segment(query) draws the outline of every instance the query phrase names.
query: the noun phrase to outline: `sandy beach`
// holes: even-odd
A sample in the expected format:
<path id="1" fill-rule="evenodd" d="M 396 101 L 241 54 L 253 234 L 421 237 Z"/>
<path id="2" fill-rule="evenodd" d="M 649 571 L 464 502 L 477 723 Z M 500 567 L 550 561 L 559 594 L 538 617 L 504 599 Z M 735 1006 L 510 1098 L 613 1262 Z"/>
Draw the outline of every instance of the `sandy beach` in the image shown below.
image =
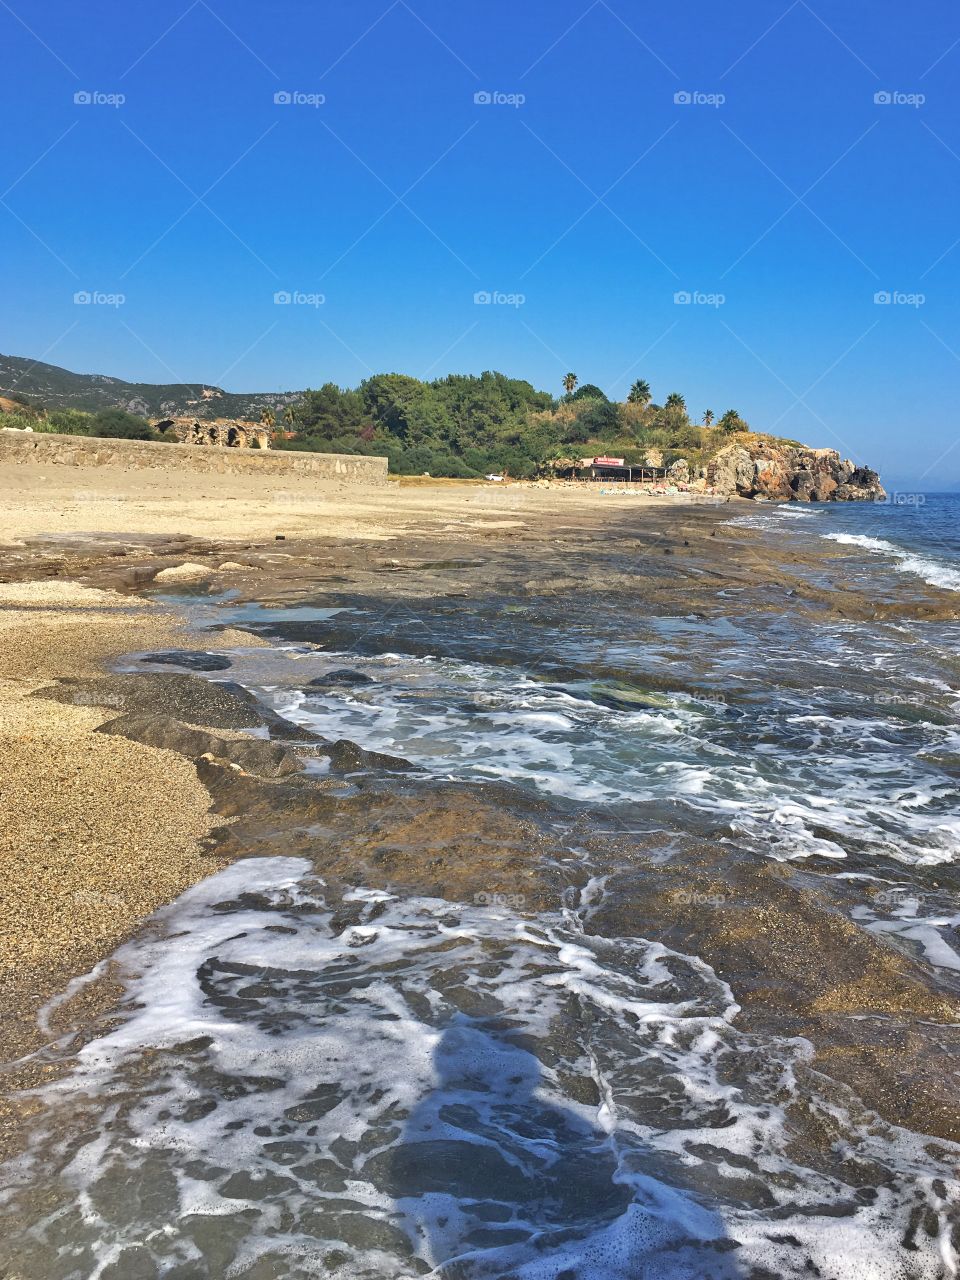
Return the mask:
<path id="1" fill-rule="evenodd" d="M 8 1059 L 38 1043 L 34 1011 L 72 977 L 90 969 L 153 910 L 223 863 L 200 847 L 211 830 L 210 797 L 189 760 L 176 753 L 95 731 L 118 712 L 109 705 L 64 705 L 35 695 L 58 680 L 96 676 L 120 653 L 200 643 L 177 615 L 129 591 L 158 571 L 201 560 L 210 578 L 226 586 L 264 589 L 271 566 L 287 567 L 299 550 L 346 544 L 381 544 L 383 555 L 413 538 L 500 539 L 530 529 L 538 539 L 557 518 L 604 515 L 615 507 L 667 510 L 676 504 L 669 497 L 601 497 L 597 488 L 587 491 L 415 481 L 372 490 L 290 476 L 282 485 L 243 476 L 173 475 L 135 470 L 7 465 L 0 476 L 6 498 L 0 516 L 0 708 L 5 766 L 0 798 L 0 916 L 2 920 L 3 1016 Z M 236 634 L 234 642 L 254 646 L 256 637 Z"/>

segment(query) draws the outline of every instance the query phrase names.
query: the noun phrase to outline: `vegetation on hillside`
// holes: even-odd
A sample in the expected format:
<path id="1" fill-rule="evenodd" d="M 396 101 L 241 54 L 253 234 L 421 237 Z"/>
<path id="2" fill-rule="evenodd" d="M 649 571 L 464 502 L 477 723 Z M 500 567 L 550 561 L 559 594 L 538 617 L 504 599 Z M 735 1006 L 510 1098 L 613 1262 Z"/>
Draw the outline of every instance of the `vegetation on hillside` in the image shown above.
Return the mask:
<path id="1" fill-rule="evenodd" d="M 701 427 L 692 424 L 682 394 L 670 393 L 662 406 L 653 402 L 648 382 L 635 381 L 626 402 L 612 402 L 596 384 L 580 382 L 572 372 L 561 381 L 565 392 L 558 400 L 528 383 L 488 371 L 480 376 L 452 375 L 426 383 L 402 374 L 379 374 L 348 390 L 331 383 L 304 393 L 287 420 L 295 434 L 281 446 L 298 450 L 386 454 L 394 473 L 465 477 L 501 472 L 522 479 L 543 472 L 553 460 L 612 452 L 632 463 L 642 463 L 653 450 L 662 456 L 664 466 L 683 456 L 696 468 L 720 446 L 728 432 L 750 430 L 734 409 L 725 413 L 715 427 L 712 412 Z"/>
<path id="2" fill-rule="evenodd" d="M 0 424 L 40 431 L 149 440 L 158 438 L 147 420 L 163 416 L 232 417 L 262 423 L 274 432 L 275 447 L 297 450 L 387 455 L 393 473 L 472 478 L 495 473 L 523 479 L 550 472 L 552 462 L 612 453 L 632 464 L 648 462 L 668 466 L 682 456 L 696 470 L 735 432 L 750 429 L 734 409 L 717 416 L 707 409 L 701 424 L 693 424 L 683 395 L 675 391 L 656 404 L 648 381 L 637 378 L 623 402 L 611 401 L 600 387 L 569 372 L 561 381 L 562 393 L 557 398 L 527 382 L 490 371 L 479 375 L 452 375 L 427 382 L 396 373 L 374 375 L 352 389 L 331 384 L 286 397 L 214 395 L 203 398 L 203 388 L 148 386 L 37 365 L 17 381 L 45 387 L 50 394 L 0 393 Z M 92 410 L 64 401 L 110 398 L 115 400 Z M 166 397 L 175 392 L 181 397 L 174 411 Z M 126 398 L 133 388 L 145 393 L 138 401 Z M 0 380 L 11 360 L 0 356 Z M 230 402 L 243 400 L 244 406 L 229 413 Z"/>

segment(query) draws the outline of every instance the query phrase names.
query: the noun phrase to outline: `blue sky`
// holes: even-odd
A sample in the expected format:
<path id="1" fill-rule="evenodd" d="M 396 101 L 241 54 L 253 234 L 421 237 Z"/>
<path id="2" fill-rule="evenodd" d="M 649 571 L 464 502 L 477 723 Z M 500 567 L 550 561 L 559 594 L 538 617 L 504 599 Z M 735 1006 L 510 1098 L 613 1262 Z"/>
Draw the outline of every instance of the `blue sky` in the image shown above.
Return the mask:
<path id="1" fill-rule="evenodd" d="M 162 1 L 149 5 L 1 2 L 0 25 L 6 64 L 0 92 L 7 127 L 0 171 L 0 242 L 6 285 L 0 351 L 143 381 L 208 381 L 239 391 L 299 388 L 332 380 L 348 386 L 377 370 L 425 376 L 497 368 L 557 393 L 568 369 L 622 397 L 633 377 L 647 377 L 658 400 L 677 389 L 695 415 L 735 407 L 758 429 L 772 429 L 879 465 L 890 480 L 935 489 L 960 481 L 960 446 L 952 415 L 960 363 L 960 127 L 960 9 L 926 0 L 909 7 L 886 0 L 742 0 L 734 7 L 692 0 L 681 6 L 583 0 L 521 5 L 500 0 Z M 77 292 L 125 301 L 75 304 Z"/>

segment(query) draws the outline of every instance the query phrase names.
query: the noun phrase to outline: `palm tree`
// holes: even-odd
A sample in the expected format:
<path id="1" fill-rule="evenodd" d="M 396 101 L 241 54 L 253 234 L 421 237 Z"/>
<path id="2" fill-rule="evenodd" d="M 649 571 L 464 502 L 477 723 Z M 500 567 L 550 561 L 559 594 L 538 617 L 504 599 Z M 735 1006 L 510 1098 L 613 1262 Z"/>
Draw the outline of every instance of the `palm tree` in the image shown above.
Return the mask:
<path id="1" fill-rule="evenodd" d="M 563 385 L 568 395 L 572 395 L 573 392 L 578 384 L 579 379 L 573 372 L 566 374 L 563 380 Z"/>
<path id="2" fill-rule="evenodd" d="M 261 423 L 265 426 L 271 428 L 275 425 L 276 417 L 274 410 L 268 407 L 264 407 L 261 412 L 260 419 Z"/>
<path id="3" fill-rule="evenodd" d="M 720 428 L 728 432 L 744 431 L 749 429 L 747 425 L 742 419 L 737 411 L 730 409 L 724 414 L 719 423 Z"/>
<path id="4" fill-rule="evenodd" d="M 705 411 L 703 418 L 703 422 L 706 427 L 710 427 L 714 419 L 714 414 L 712 410 L 709 409 Z"/>
<path id="5" fill-rule="evenodd" d="M 673 408 L 685 410 L 686 406 L 684 397 L 678 393 L 670 393 L 667 397 L 665 403 L 665 407 L 669 409 Z"/>
<path id="6" fill-rule="evenodd" d="M 294 406 L 291 404 L 284 409 L 283 418 L 289 430 L 293 430 L 295 428 L 296 420 L 296 412 Z"/>
<path id="7" fill-rule="evenodd" d="M 628 402 L 636 404 L 645 407 L 651 401 L 651 390 L 648 382 L 642 379 L 635 382 L 632 386 L 628 396 Z"/>

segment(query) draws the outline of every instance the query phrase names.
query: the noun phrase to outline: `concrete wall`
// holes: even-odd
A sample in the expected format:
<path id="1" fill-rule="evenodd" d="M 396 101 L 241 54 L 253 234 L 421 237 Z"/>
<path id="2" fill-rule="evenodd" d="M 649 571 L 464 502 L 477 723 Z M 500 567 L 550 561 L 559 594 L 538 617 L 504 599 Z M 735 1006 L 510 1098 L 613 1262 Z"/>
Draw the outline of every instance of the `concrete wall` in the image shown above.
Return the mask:
<path id="1" fill-rule="evenodd" d="M 245 474 L 260 472 L 272 476 L 300 474 L 331 480 L 377 485 L 386 484 L 388 467 L 387 458 L 287 451 L 242 450 L 161 442 L 105 439 L 0 429 L 0 463 L 33 463 L 74 466 L 115 466 L 133 469 L 183 470 L 196 473 Z"/>

